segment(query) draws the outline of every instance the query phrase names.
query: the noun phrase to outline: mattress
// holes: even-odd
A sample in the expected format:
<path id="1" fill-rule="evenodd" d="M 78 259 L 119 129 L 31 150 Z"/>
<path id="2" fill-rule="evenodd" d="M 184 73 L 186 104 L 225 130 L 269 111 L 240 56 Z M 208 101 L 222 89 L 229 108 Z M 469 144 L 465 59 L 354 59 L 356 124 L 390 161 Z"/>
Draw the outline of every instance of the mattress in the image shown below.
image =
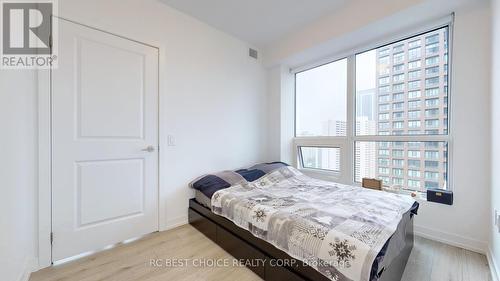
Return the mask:
<path id="1" fill-rule="evenodd" d="M 206 207 L 211 210 L 211 199 L 204 194 L 200 191 L 199 190 L 195 190 L 195 197 L 196 201 Z"/>
<path id="2" fill-rule="evenodd" d="M 384 268 L 388 268 L 395 258 L 399 256 L 399 255 L 406 245 L 406 239 L 405 241 L 406 234 L 405 230 L 412 217 L 414 211 L 414 207 L 403 215 L 401 220 L 395 232 L 392 237 L 388 240 L 386 244 L 372 266 L 373 276 L 374 278 L 371 280 L 377 280 L 378 276 Z M 195 190 L 195 199 L 197 202 L 211 210 L 211 199 L 201 192 L 202 191 Z"/>
<path id="3" fill-rule="evenodd" d="M 234 171 L 227 171 L 202 177 L 192 182 L 191 186 L 195 189 L 195 200 L 214 213 L 227 218 L 240 227 L 249 231 L 255 236 L 275 246 L 291 256 L 304 261 L 311 256 L 320 261 L 318 268 L 311 266 L 330 279 L 355 280 L 378 280 L 380 273 L 394 261 L 406 246 L 406 228 L 412 217 L 417 212 L 418 203 L 408 197 L 317 180 L 304 175 L 294 168 L 282 163 L 268 163 L 258 167 Z M 327 249 L 345 243 L 352 252 L 349 256 Z M 347 266 L 332 265 L 331 260 L 342 262 L 341 258 L 348 262 Z M 309 243 L 303 244 L 304 236 Z M 330 264 L 324 263 L 330 257 Z"/>

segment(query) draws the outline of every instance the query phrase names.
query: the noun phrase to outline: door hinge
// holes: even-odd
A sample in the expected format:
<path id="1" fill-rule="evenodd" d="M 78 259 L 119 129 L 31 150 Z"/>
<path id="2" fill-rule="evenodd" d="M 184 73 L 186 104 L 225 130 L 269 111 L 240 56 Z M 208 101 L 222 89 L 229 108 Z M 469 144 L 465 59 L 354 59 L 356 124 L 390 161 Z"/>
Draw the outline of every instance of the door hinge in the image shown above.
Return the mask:
<path id="1" fill-rule="evenodd" d="M 50 243 L 53 244 L 54 239 L 54 235 L 52 231 L 50 234 Z"/>

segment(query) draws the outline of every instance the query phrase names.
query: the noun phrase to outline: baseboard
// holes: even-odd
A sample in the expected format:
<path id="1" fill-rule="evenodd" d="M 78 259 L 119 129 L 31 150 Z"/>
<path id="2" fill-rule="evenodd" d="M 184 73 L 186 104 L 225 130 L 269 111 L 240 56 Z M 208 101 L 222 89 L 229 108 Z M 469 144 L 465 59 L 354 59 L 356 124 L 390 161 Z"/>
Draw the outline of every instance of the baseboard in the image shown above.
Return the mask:
<path id="1" fill-rule="evenodd" d="M 35 258 L 33 257 L 29 258 L 26 258 L 26 259 L 23 265 L 23 270 L 21 273 L 19 278 L 17 279 L 20 281 L 27 281 L 30 279 L 31 273 L 35 271 L 37 268 L 37 262 Z"/>
<path id="2" fill-rule="evenodd" d="M 165 226 L 160 229 L 160 231 L 164 231 L 172 229 L 183 225 L 188 224 L 188 219 L 187 214 L 186 216 L 182 216 L 174 219 L 167 220 Z"/>
<path id="3" fill-rule="evenodd" d="M 500 281 L 499 275 L 498 275 L 500 271 L 499 270 L 498 266 L 494 258 L 494 256 L 491 248 L 489 246 L 488 249 L 487 254 L 486 254 L 490 270 L 492 281 Z"/>
<path id="4" fill-rule="evenodd" d="M 418 236 L 443 243 L 472 251 L 486 255 L 488 251 L 488 247 L 486 242 L 473 239 L 466 237 L 461 236 L 454 234 L 440 231 L 420 226 L 415 226 L 414 233 Z"/>

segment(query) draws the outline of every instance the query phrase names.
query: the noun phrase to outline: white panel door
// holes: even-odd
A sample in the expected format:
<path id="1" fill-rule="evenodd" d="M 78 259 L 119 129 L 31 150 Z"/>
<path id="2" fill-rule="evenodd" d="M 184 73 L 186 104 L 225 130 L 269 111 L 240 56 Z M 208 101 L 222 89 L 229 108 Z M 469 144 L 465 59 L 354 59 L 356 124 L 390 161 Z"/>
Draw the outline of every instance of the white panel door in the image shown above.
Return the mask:
<path id="1" fill-rule="evenodd" d="M 63 20 L 59 20 L 59 68 L 52 70 L 52 171 L 53 261 L 63 259 L 158 230 L 158 50 L 152 47 Z"/>

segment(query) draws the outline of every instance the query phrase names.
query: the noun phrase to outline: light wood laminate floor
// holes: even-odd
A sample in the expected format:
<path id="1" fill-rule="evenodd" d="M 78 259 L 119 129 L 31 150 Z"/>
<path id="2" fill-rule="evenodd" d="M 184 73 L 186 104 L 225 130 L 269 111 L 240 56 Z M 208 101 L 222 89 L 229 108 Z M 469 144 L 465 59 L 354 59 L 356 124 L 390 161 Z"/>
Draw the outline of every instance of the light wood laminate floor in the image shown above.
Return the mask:
<path id="1" fill-rule="evenodd" d="M 123 244 L 111 249 L 75 261 L 41 270 L 32 274 L 30 281 L 137 281 L 194 280 L 239 281 L 262 280 L 246 267 L 233 266 L 233 258 L 209 239 L 188 224 L 169 231 L 152 234 L 140 240 L 127 244 Z M 415 244 L 402 280 L 409 281 L 491 281 L 486 257 L 483 255 L 422 238 L 416 237 Z M 181 266 L 167 266 L 167 261 L 182 263 Z M 224 261 L 230 265 L 224 264 L 215 265 L 210 263 L 215 260 Z M 151 266 L 151 259 L 155 259 L 159 266 Z M 205 267 L 198 266 L 205 262 Z"/>

